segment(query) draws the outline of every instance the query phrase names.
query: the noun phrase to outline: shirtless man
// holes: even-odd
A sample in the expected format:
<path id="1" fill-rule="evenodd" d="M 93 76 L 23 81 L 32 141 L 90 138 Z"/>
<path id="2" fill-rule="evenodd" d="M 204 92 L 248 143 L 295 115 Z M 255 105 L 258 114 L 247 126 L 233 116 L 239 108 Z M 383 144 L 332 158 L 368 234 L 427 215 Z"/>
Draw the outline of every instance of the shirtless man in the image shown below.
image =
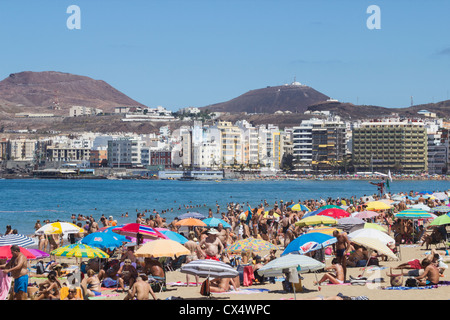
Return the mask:
<path id="1" fill-rule="evenodd" d="M 326 273 L 318 282 L 314 281 L 314 285 L 319 285 L 323 282 L 328 281 L 333 284 L 340 284 L 344 283 L 345 279 L 344 271 L 343 267 L 339 262 L 337 258 L 332 259 L 332 264 L 331 266 L 326 268 L 327 272 L 329 270 L 334 270 L 335 274 L 330 273 Z"/>
<path id="2" fill-rule="evenodd" d="M 20 247 L 16 245 L 12 245 L 10 249 L 12 256 L 10 261 L 4 265 L 0 265 L 0 269 L 2 269 L 4 273 L 11 273 L 11 275 L 14 279 L 14 300 L 27 300 L 28 278 L 27 259 L 25 255 L 20 252 Z"/>
<path id="3" fill-rule="evenodd" d="M 432 285 L 436 285 L 439 283 L 440 279 L 440 275 L 439 270 L 434 263 L 427 259 L 422 260 L 422 266 L 424 270 L 423 274 L 417 277 L 414 278 L 418 280 L 418 285 L 421 286 Z"/>
<path id="4" fill-rule="evenodd" d="M 98 231 L 99 230 L 99 226 L 97 222 L 96 222 L 94 218 L 91 217 L 90 220 L 91 221 L 90 226 L 89 233 L 93 233 Z"/>
<path id="5" fill-rule="evenodd" d="M 215 229 L 210 229 L 208 232 L 208 236 L 204 239 L 201 241 L 199 245 L 203 248 L 203 244 L 205 246 L 204 253 L 207 259 L 219 260 L 219 256 L 220 256 L 224 247 L 222 243 L 217 236 L 218 231 Z"/>
<path id="6" fill-rule="evenodd" d="M 136 281 L 128 292 L 128 293 L 124 299 L 125 300 L 132 300 L 136 297 L 136 300 L 149 300 L 149 294 L 151 294 L 154 300 L 158 300 L 157 299 L 149 283 L 143 280 L 139 275 L 136 279 Z"/>
<path id="7" fill-rule="evenodd" d="M 163 265 L 156 259 L 146 257 L 148 258 L 144 258 L 145 266 L 144 264 L 143 272 L 147 275 L 151 275 L 155 277 L 157 277 L 164 278 L 165 276 Z"/>
<path id="8" fill-rule="evenodd" d="M 336 253 L 336 257 L 339 264 L 342 266 L 344 274 L 344 281 L 346 277 L 346 256 L 347 252 L 351 249 L 351 245 L 346 233 L 340 233 L 340 232 L 336 230 L 333 232 L 333 236 L 336 237 L 337 241 L 335 244 Z"/>
<path id="9" fill-rule="evenodd" d="M 222 223 L 219 223 L 217 229 L 218 232 L 217 236 L 222 243 L 224 247 L 226 247 L 227 241 L 227 232 L 225 228 L 224 228 Z"/>

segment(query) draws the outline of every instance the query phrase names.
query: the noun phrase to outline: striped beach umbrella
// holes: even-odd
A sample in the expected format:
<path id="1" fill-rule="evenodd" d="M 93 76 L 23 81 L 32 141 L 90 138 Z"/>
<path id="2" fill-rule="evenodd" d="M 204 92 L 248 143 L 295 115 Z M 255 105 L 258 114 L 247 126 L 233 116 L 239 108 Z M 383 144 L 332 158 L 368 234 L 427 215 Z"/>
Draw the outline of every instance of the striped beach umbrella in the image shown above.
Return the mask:
<path id="1" fill-rule="evenodd" d="M 31 238 L 21 234 L 8 234 L 10 235 L 5 235 L 1 237 L 0 238 L 0 246 L 17 245 L 21 247 L 26 247 L 35 244 L 35 240 Z"/>
<path id="2" fill-rule="evenodd" d="M 446 206 L 439 206 L 437 207 L 431 208 L 432 213 L 433 212 L 437 212 L 444 213 L 450 212 L 450 207 Z"/>
<path id="3" fill-rule="evenodd" d="M 412 209 L 407 209 L 400 212 L 396 214 L 395 215 L 396 218 L 405 219 L 426 219 L 433 218 L 433 215 L 430 213 L 424 210 L 418 209 L 414 209 L 410 208 Z"/>
<path id="4" fill-rule="evenodd" d="M 309 208 L 302 204 L 299 203 L 295 204 L 288 206 L 288 208 L 289 208 L 293 211 L 303 211 L 310 212 L 311 210 Z"/>
<path id="5" fill-rule="evenodd" d="M 247 238 L 242 240 L 237 241 L 230 246 L 225 249 L 226 252 L 231 253 L 254 252 L 258 252 L 268 250 L 276 250 L 279 248 L 270 242 L 260 239 L 251 238 Z"/>
<path id="6" fill-rule="evenodd" d="M 137 237 L 138 234 L 147 239 L 151 239 L 166 238 L 160 232 L 150 227 L 150 226 L 137 223 L 132 223 L 122 226 L 124 227 L 112 229 L 113 232 L 122 235 L 132 237 Z"/>
<path id="7" fill-rule="evenodd" d="M 58 248 L 50 252 L 51 255 L 67 257 L 86 258 L 109 258 L 109 255 L 100 249 L 83 244 L 77 244 L 73 244 Z"/>
<path id="8" fill-rule="evenodd" d="M 234 269 L 229 265 L 221 261 L 217 261 L 209 259 L 202 259 L 196 260 L 183 265 L 180 269 L 180 272 L 205 278 L 207 277 L 218 278 L 233 278 L 239 275 L 239 272 Z"/>

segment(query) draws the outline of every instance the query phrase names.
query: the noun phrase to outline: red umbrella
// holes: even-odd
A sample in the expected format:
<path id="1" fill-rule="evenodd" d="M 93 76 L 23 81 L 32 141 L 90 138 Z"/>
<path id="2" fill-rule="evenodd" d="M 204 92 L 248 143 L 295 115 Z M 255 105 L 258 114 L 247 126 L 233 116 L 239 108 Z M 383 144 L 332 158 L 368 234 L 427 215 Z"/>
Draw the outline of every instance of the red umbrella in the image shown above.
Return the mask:
<path id="1" fill-rule="evenodd" d="M 13 257 L 10 248 L 12 247 L 10 246 L 1 246 L 0 249 L 0 259 L 10 259 Z M 20 252 L 24 254 L 25 255 L 27 259 L 36 259 L 36 256 L 26 249 L 21 247 L 18 248 L 20 248 Z"/>
<path id="2" fill-rule="evenodd" d="M 351 216 L 352 215 L 348 212 L 342 209 L 336 208 L 330 208 L 322 211 L 317 214 L 318 215 L 331 217 L 335 219 L 338 219 Z"/>
<path id="3" fill-rule="evenodd" d="M 160 238 L 165 239 L 165 236 L 163 234 L 147 225 L 145 225 L 137 223 L 131 223 L 127 224 L 122 227 L 113 229 L 112 231 L 119 234 L 126 236 L 133 237 L 137 238 L 138 235 L 140 235 L 144 238 L 148 239 L 152 239 L 154 240 Z"/>

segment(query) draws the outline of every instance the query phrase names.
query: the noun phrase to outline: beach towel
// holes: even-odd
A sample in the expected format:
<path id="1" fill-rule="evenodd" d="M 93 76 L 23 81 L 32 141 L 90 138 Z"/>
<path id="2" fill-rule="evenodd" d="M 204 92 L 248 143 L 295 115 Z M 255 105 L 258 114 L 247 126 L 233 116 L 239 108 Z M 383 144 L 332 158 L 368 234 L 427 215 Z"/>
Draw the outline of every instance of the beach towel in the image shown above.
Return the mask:
<path id="1" fill-rule="evenodd" d="M 92 297 L 88 297 L 89 300 L 100 300 L 105 299 L 109 297 L 115 297 L 120 295 L 118 294 L 103 294 L 98 296 Z"/>
<path id="2" fill-rule="evenodd" d="M 233 291 L 221 292 L 214 293 L 214 295 L 219 294 L 252 294 L 268 292 L 271 290 L 267 289 L 262 289 L 256 288 L 258 289 L 248 288 L 250 289 L 245 288 L 247 289 L 241 289 L 237 291 Z"/>
<path id="3" fill-rule="evenodd" d="M 179 281 L 177 282 L 171 282 L 167 283 L 167 285 L 172 286 L 187 286 L 187 284 L 188 283 Z M 193 282 L 189 282 L 189 285 L 192 286 L 196 285 L 200 285 L 203 283 L 201 282 L 197 282 L 199 283 Z"/>
<path id="4" fill-rule="evenodd" d="M 6 300 L 11 287 L 11 278 L 5 273 L 1 270 L 0 271 L 0 300 Z"/>
<path id="5" fill-rule="evenodd" d="M 253 280 L 255 279 L 252 266 L 246 266 L 244 267 L 243 278 L 243 285 L 246 286 L 250 286 L 253 284 Z"/>
<path id="6" fill-rule="evenodd" d="M 381 287 L 381 289 L 386 290 L 412 290 L 417 289 L 421 290 L 426 289 L 433 289 L 438 287 L 438 285 L 428 285 L 430 286 L 426 286 L 410 287 L 403 286 L 387 287 Z"/>

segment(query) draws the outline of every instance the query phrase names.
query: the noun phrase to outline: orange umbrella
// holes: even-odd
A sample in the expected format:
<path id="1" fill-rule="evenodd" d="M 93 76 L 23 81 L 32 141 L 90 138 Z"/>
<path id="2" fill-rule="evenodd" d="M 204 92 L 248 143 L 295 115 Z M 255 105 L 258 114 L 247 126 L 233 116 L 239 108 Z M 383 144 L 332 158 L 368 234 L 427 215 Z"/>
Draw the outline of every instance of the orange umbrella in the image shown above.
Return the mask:
<path id="1" fill-rule="evenodd" d="M 198 219 L 192 218 L 187 218 L 181 220 L 174 224 L 177 226 L 188 226 L 192 227 L 197 226 L 204 227 L 208 226 L 204 222 Z"/>

